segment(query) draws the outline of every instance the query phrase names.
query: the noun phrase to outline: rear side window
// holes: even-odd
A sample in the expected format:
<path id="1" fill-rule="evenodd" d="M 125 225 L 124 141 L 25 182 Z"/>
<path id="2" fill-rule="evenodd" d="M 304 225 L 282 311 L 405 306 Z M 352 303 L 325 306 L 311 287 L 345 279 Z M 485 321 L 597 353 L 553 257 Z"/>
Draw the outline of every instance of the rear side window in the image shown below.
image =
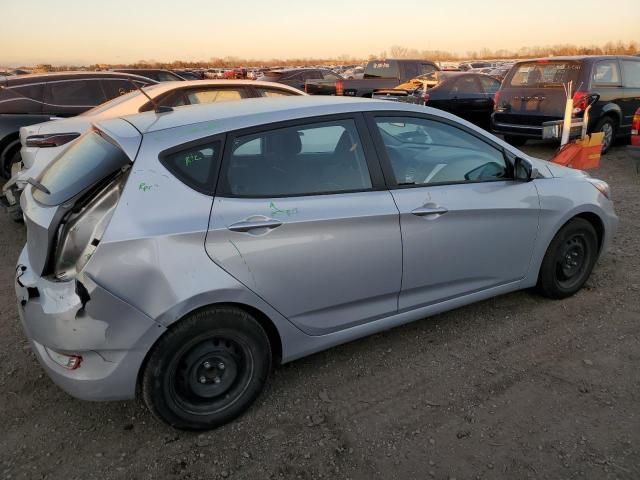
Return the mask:
<path id="1" fill-rule="evenodd" d="M 189 148 L 172 153 L 162 155 L 160 159 L 162 164 L 177 178 L 188 186 L 202 193 L 208 194 L 212 194 L 214 190 L 221 148 L 221 141 L 216 141 L 209 144 Z"/>
<path id="2" fill-rule="evenodd" d="M 275 197 L 369 190 L 372 185 L 361 142 L 353 120 L 337 120 L 277 129 L 238 137 L 234 140 L 231 153 L 226 165 L 221 188 L 224 194 L 245 197 Z"/>
<path id="3" fill-rule="evenodd" d="M 126 80 L 122 79 L 103 79 L 102 82 L 105 93 L 108 100 L 116 98 L 125 95 L 130 92 L 137 90 L 135 86 L 143 87 L 148 84 L 141 82 L 130 82 Z"/>
<path id="4" fill-rule="evenodd" d="M 640 61 L 622 60 L 621 62 L 622 66 L 624 86 L 631 88 L 640 88 Z"/>
<path id="5" fill-rule="evenodd" d="M 42 100 L 43 84 L 36 85 L 25 85 L 8 88 L 4 88 L 0 87 L 0 113 L 40 113 L 42 110 Z"/>
<path id="6" fill-rule="evenodd" d="M 522 63 L 516 66 L 508 82 L 509 87 L 561 87 L 565 82 L 574 81 L 574 87 L 578 87 L 575 83 L 578 79 L 581 67 L 580 63 L 574 62 L 553 62 L 542 61 Z"/>
<path id="7" fill-rule="evenodd" d="M 50 195 L 38 189 L 33 189 L 34 198 L 39 202 L 46 205 L 58 205 L 68 200 L 117 171 L 131 162 L 125 153 L 116 145 L 104 138 L 97 132 L 93 131 L 86 134 L 69 147 L 58 159 L 50 164 L 44 171 L 39 180 L 42 185 L 49 190 Z"/>
<path id="8" fill-rule="evenodd" d="M 69 81 L 48 82 L 45 87 L 45 103 L 53 106 L 72 107 L 92 107 L 104 102 L 106 100 L 100 84 L 100 80 L 73 80 Z"/>
<path id="9" fill-rule="evenodd" d="M 372 61 L 367 64 L 365 71 L 364 78 L 398 78 L 398 62 L 394 60 L 383 60 L 379 61 Z"/>
<path id="10" fill-rule="evenodd" d="M 621 84 L 620 74 L 618 64 L 616 60 L 599 61 L 593 68 L 592 82 L 594 85 L 607 86 L 617 86 Z"/>

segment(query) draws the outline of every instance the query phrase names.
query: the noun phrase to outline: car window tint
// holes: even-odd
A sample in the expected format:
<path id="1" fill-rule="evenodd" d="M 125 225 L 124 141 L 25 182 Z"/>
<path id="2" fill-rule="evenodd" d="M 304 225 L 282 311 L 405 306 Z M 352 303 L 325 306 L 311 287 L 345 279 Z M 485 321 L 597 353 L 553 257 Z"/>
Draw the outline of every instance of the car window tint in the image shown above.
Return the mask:
<path id="1" fill-rule="evenodd" d="M 242 99 L 243 95 L 240 89 L 207 89 L 203 90 L 190 90 L 186 92 L 186 97 L 190 104 L 202 104 L 238 100 Z"/>
<path id="2" fill-rule="evenodd" d="M 418 66 L 416 63 L 410 62 L 404 62 L 404 73 L 405 77 L 409 79 L 417 77 L 420 73 L 419 72 Z"/>
<path id="3" fill-rule="evenodd" d="M 479 79 L 483 88 L 485 93 L 491 94 L 495 94 L 499 89 L 501 85 L 499 81 L 493 78 L 487 77 L 482 75 Z"/>
<path id="4" fill-rule="evenodd" d="M 451 89 L 451 92 L 455 94 L 476 94 L 481 93 L 480 89 L 477 82 L 475 78 L 471 76 L 465 76 L 454 80 L 454 84 Z"/>
<path id="5" fill-rule="evenodd" d="M 0 113 L 39 113 L 42 109 L 43 84 L 38 85 L 25 85 L 7 88 L 0 88 Z"/>
<path id="6" fill-rule="evenodd" d="M 278 89 L 258 88 L 260 89 L 257 89 L 260 94 L 261 95 L 265 97 L 273 97 L 292 96 L 296 95 L 296 93 L 284 90 Z"/>
<path id="7" fill-rule="evenodd" d="M 575 86 L 578 79 L 581 66 L 579 62 L 546 61 L 536 61 L 519 64 L 515 67 L 507 86 L 516 87 L 538 87 L 547 85 L 552 86 L 561 85 L 573 80 Z"/>
<path id="8" fill-rule="evenodd" d="M 509 169 L 501 151 L 461 129 L 447 124 L 421 118 L 387 117 L 380 117 L 376 119 L 397 184 L 402 185 L 425 185 L 443 183 L 459 183 L 500 180 L 508 177 Z"/>
<path id="9" fill-rule="evenodd" d="M 215 185 L 215 176 L 217 173 L 217 167 L 220 155 L 221 146 L 220 142 L 213 142 L 213 143 L 186 149 L 173 153 L 165 155 L 161 155 L 161 162 L 171 173 L 188 186 L 198 191 L 205 193 L 212 193 Z"/>
<path id="10" fill-rule="evenodd" d="M 143 75 L 152 78 L 160 82 L 174 81 L 178 81 L 182 80 L 179 76 L 169 72 L 159 71 L 161 72 L 154 72 L 152 73 L 153 77 L 150 76 L 152 75 Z"/>
<path id="11" fill-rule="evenodd" d="M 330 71 L 322 71 L 322 78 L 323 80 L 336 81 L 340 79 L 340 77 L 334 73 Z"/>
<path id="12" fill-rule="evenodd" d="M 436 71 L 436 69 L 433 65 L 429 64 L 420 64 L 419 67 L 419 75 L 424 75 L 429 74 Z"/>
<path id="13" fill-rule="evenodd" d="M 121 79 L 103 79 L 102 82 L 105 93 L 108 100 L 116 98 L 137 90 L 136 85 L 143 88 L 146 84 L 142 82 L 136 81 L 132 83 L 127 80 Z"/>
<path id="14" fill-rule="evenodd" d="M 101 82 L 98 80 L 72 80 L 70 81 L 59 81 L 47 83 L 45 87 L 45 103 L 56 106 L 69 106 L 92 107 L 104 102 L 106 100 L 101 87 Z"/>
<path id="15" fill-rule="evenodd" d="M 632 88 L 640 88 L 640 61 L 626 60 L 621 61 L 622 66 L 624 86 Z"/>
<path id="16" fill-rule="evenodd" d="M 617 61 L 613 60 L 608 60 L 599 62 L 594 66 L 592 79 L 594 84 L 599 85 L 620 85 L 620 75 Z"/>
<path id="17" fill-rule="evenodd" d="M 272 197 L 370 190 L 372 185 L 361 143 L 353 120 L 339 120 L 278 129 L 236 138 L 233 144 L 226 171 L 226 179 L 222 188 L 229 194 L 236 196 L 249 196 Z"/>

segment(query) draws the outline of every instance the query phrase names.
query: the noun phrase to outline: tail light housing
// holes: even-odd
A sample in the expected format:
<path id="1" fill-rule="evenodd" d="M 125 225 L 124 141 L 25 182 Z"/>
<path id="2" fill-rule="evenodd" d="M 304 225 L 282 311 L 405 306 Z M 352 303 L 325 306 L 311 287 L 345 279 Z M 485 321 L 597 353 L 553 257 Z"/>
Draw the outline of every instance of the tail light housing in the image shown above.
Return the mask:
<path id="1" fill-rule="evenodd" d="M 344 83 L 341 81 L 337 81 L 335 84 L 336 95 L 339 96 L 343 96 L 344 94 Z"/>
<path id="2" fill-rule="evenodd" d="M 308 93 L 308 86 L 307 82 L 305 82 L 304 89 L 305 93 Z"/>
<path id="3" fill-rule="evenodd" d="M 576 91 L 572 99 L 573 103 L 573 114 L 575 115 L 581 113 L 585 111 L 589 103 L 589 93 L 585 91 Z"/>
<path id="4" fill-rule="evenodd" d="M 493 103 L 494 102 L 493 108 L 494 110 L 498 109 L 499 102 L 500 98 L 500 90 L 498 90 L 494 95 Z"/>
<path id="5" fill-rule="evenodd" d="M 423 93 L 421 97 L 423 102 L 423 105 L 426 105 L 430 98 L 430 94 L 425 92 L 426 93 Z"/>
<path id="6" fill-rule="evenodd" d="M 635 113 L 632 121 L 631 134 L 631 141 L 632 145 L 636 146 L 640 146 L 640 108 L 638 108 Z"/>
<path id="7" fill-rule="evenodd" d="M 25 143 L 26 147 L 45 148 L 50 148 L 62 146 L 74 140 L 80 136 L 81 133 L 73 132 L 71 133 L 59 133 L 39 135 L 35 135 L 27 137 Z"/>

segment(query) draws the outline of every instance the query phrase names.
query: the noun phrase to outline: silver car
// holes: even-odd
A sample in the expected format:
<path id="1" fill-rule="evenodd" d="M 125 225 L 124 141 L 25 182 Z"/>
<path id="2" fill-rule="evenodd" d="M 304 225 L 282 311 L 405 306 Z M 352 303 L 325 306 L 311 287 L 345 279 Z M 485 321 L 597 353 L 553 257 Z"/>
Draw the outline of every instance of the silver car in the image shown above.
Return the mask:
<path id="1" fill-rule="evenodd" d="M 357 338 L 507 292 L 537 286 L 542 294 L 558 300 L 581 289 L 599 256 L 610 243 L 618 222 L 606 183 L 583 173 L 533 158 L 467 122 L 435 109 L 384 101 L 323 97 L 291 97 L 195 106 L 166 113 L 150 112 L 99 122 L 26 187 L 21 199 L 29 239 L 16 268 L 16 288 L 23 327 L 40 362 L 54 382 L 75 397 L 90 400 L 130 399 L 139 394 L 154 414 L 177 428 L 208 429 L 227 423 L 247 409 L 264 387 L 272 367 Z"/>

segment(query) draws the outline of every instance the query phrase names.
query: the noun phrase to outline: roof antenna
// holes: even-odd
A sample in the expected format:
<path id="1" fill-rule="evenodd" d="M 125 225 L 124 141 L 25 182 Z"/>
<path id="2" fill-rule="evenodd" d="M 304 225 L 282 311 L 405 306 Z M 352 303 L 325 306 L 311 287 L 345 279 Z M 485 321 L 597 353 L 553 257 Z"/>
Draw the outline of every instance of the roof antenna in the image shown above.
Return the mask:
<path id="1" fill-rule="evenodd" d="M 132 80 L 128 78 L 127 80 L 141 93 L 151 102 L 154 107 L 154 113 L 161 113 L 172 112 L 174 108 L 167 106 L 162 106 L 158 105 L 156 101 L 149 96 L 141 87 Z"/>

